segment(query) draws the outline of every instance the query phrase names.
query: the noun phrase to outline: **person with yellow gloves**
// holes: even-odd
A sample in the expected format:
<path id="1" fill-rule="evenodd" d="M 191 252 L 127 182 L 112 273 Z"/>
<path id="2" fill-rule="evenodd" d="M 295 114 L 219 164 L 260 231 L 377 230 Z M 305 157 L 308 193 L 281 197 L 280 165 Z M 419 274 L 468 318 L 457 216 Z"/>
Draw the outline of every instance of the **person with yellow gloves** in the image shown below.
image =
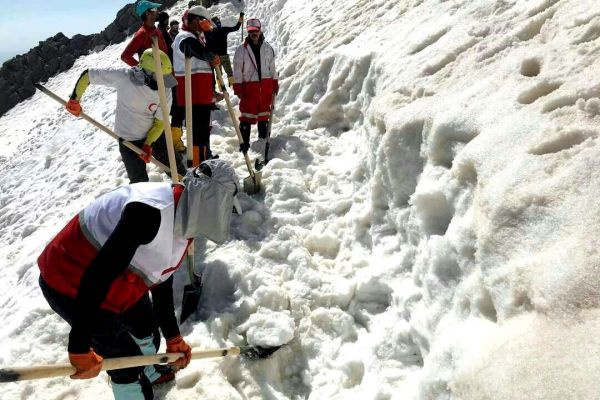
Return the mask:
<path id="1" fill-rule="evenodd" d="M 37 260 L 40 272 L 39 285 L 50 307 L 71 326 L 68 341 L 69 360 L 76 370 L 71 379 L 86 379 L 95 377 L 100 373 L 104 358 L 157 354 L 161 339 L 161 332 L 166 341 L 166 352 L 185 354 L 170 367 L 155 365 L 106 371 L 111 378 L 111 387 L 116 400 L 153 400 L 153 386 L 173 379 L 177 369 L 186 367 L 192 358 L 191 348 L 182 336 L 175 315 L 173 299 L 173 275 L 185 257 L 190 240 L 201 235 L 216 243 L 221 243 L 228 239 L 233 207 L 240 215 L 242 211 L 236 196 L 240 191 L 239 179 L 231 165 L 222 160 L 208 160 L 198 168 L 187 171 L 182 184 L 173 185 L 168 182 L 145 182 L 122 186 L 98 198 L 73 217 L 45 248 Z"/>
<path id="2" fill-rule="evenodd" d="M 146 49 L 140 58 L 139 65 L 131 68 L 114 68 L 98 69 L 92 68 L 84 71 L 77 82 L 66 106 L 67 110 L 75 116 L 79 116 L 81 112 L 81 106 L 80 101 L 85 91 L 90 84 L 114 87 L 117 92 L 117 101 L 114 132 L 119 136 L 119 149 L 130 183 L 145 182 L 149 180 L 146 168 L 146 163 L 150 162 L 153 151 L 152 145 L 156 142 L 158 146 L 155 157 L 168 166 L 168 159 L 163 132 L 163 117 L 161 109 L 155 72 L 155 63 L 151 49 Z M 159 50 L 164 82 L 167 88 L 171 88 L 178 84 L 172 74 L 172 66 L 167 54 Z M 124 140 L 128 141 L 143 150 L 144 154 L 138 156 L 135 152 L 123 145 Z M 185 169 L 179 156 L 177 164 L 179 173 L 185 174 Z M 167 91 L 168 108 L 172 100 L 171 91 Z"/>

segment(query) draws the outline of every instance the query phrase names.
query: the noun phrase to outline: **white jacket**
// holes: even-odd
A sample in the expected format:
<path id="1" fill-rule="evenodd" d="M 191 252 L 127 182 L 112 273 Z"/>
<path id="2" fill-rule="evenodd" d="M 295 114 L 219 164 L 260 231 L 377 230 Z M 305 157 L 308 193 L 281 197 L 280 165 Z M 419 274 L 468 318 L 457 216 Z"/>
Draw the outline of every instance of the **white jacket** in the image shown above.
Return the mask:
<path id="1" fill-rule="evenodd" d="M 234 79 L 236 83 L 252 82 L 259 81 L 257 65 L 253 52 L 249 44 L 245 43 L 237 47 L 234 57 L 234 66 L 233 70 L 234 74 Z M 261 71 L 262 79 L 273 79 L 277 80 L 278 76 L 275 65 L 275 54 L 273 48 L 265 41 L 263 41 L 260 50 Z"/>
<path id="2" fill-rule="evenodd" d="M 145 139 L 153 124 L 155 118 L 159 120 L 163 120 L 163 116 L 161 111 L 158 90 L 152 90 L 146 85 L 141 85 L 133 82 L 130 77 L 130 68 L 109 68 L 105 69 L 89 69 L 90 84 L 109 86 L 117 89 L 117 103 L 115 121 L 115 133 L 123 139 L 131 141 Z M 170 110 L 172 99 L 171 90 L 166 91 L 168 107 Z"/>

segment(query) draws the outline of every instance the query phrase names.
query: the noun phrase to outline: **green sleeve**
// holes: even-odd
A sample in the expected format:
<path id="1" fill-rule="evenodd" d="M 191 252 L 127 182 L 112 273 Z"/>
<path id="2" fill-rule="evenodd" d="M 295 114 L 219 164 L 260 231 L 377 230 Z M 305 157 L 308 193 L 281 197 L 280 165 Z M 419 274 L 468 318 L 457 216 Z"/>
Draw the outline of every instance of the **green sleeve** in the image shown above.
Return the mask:
<path id="1" fill-rule="evenodd" d="M 153 124 L 151 128 L 147 133 L 147 137 L 144 144 L 149 145 L 153 143 L 159 138 L 163 131 L 164 125 L 163 121 L 155 118 Z"/>
<path id="2" fill-rule="evenodd" d="M 71 95 L 70 98 L 79 101 L 83 95 L 90 83 L 89 74 L 88 70 L 85 70 L 81 75 L 79 78 Z"/>

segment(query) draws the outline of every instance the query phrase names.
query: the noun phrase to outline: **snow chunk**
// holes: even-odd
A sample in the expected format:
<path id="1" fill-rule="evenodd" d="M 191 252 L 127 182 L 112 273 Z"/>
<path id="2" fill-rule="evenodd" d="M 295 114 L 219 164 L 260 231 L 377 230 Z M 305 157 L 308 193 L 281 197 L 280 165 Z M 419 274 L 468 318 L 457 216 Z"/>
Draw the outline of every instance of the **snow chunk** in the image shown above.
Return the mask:
<path id="1" fill-rule="evenodd" d="M 294 336 L 295 322 L 291 317 L 289 311 L 274 311 L 264 308 L 259 307 L 258 312 L 251 315 L 248 321 L 238 327 L 238 332 L 241 333 L 246 331 L 247 341 L 251 346 L 272 347 L 280 346 L 292 340 Z"/>
<path id="2" fill-rule="evenodd" d="M 319 233 L 316 226 L 310 234 L 305 238 L 304 243 L 305 247 L 312 253 L 318 253 L 327 258 L 335 258 L 338 253 L 340 245 L 340 241 L 334 233 L 327 229 Z"/>

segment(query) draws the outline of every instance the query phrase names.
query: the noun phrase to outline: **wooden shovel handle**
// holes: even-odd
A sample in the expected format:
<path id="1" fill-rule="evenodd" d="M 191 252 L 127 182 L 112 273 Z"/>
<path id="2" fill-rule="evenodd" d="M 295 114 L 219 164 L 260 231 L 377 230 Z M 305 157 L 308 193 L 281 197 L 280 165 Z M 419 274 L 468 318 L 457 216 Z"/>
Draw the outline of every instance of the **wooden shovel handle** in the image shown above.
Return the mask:
<path id="1" fill-rule="evenodd" d="M 218 65 L 215 69 L 216 74 L 218 83 L 223 93 L 231 120 L 237 136 L 240 145 L 244 142 L 240 131 L 239 124 L 235 115 L 231 101 L 228 93 L 225 87 L 221 71 Z M 255 174 L 252 168 L 250 160 L 247 151 L 243 153 L 245 159 L 246 165 L 250 175 L 253 181 L 256 182 Z"/>
<path id="2" fill-rule="evenodd" d="M 76 372 L 75 368 L 70 364 L 58 364 L 54 365 L 46 365 L 30 367 L 22 367 L 6 368 L 0 369 L 0 383 L 56 377 L 69 376 Z M 163 364 L 173 362 L 185 355 L 182 353 L 160 353 L 162 354 L 135 356 L 104 359 L 102 366 L 102 370 L 111 370 L 143 366 L 155 364 Z M 231 347 L 211 350 L 202 350 L 192 352 L 192 359 L 200 359 L 222 357 L 229 355 L 240 355 L 240 347 Z"/>
<path id="3" fill-rule="evenodd" d="M 155 64 L 155 73 L 163 119 L 165 139 L 166 139 L 169 164 L 171 170 L 177 171 L 176 161 L 173 142 L 171 126 L 169 115 L 170 115 L 170 110 L 168 106 L 161 62 L 159 53 L 158 38 L 157 36 L 152 36 L 152 51 Z M 171 175 L 172 182 L 176 184 L 179 183 L 179 175 L 176 173 Z"/>

